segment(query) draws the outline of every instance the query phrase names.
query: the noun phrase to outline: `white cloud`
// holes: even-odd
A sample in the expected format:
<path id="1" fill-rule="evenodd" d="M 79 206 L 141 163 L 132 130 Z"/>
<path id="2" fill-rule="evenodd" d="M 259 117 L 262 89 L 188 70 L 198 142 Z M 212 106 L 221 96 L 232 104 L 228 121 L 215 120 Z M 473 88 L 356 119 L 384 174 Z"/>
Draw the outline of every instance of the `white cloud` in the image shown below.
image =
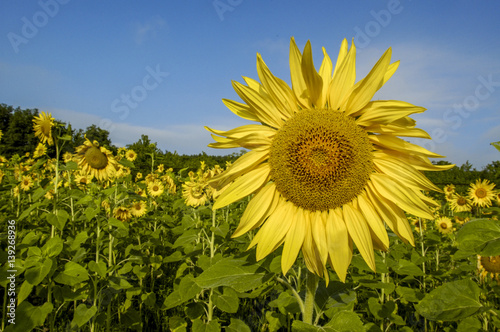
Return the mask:
<path id="1" fill-rule="evenodd" d="M 155 37 L 158 30 L 166 25 L 166 21 L 159 16 L 155 16 L 144 22 L 137 22 L 135 26 L 134 36 L 134 40 L 137 45 L 141 45 L 146 39 L 151 37 Z"/>

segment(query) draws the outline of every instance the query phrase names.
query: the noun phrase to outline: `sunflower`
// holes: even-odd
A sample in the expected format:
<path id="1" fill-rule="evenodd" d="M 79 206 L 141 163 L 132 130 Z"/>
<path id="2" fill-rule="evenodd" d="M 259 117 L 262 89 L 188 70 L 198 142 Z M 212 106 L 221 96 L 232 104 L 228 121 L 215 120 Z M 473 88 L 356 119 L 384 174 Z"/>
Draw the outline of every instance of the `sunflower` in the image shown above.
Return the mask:
<path id="1" fill-rule="evenodd" d="M 90 175 L 84 173 L 80 173 L 80 174 L 75 175 L 75 182 L 80 189 L 84 189 L 87 185 L 91 183 L 93 177 Z"/>
<path id="2" fill-rule="evenodd" d="M 138 181 L 141 179 L 142 179 L 143 176 L 141 172 L 138 172 L 136 175 L 135 181 L 137 182 Z"/>
<path id="3" fill-rule="evenodd" d="M 482 256 L 478 255 L 478 268 L 480 275 L 480 279 L 484 282 L 489 273 L 492 280 L 494 277 L 497 281 L 497 283 L 500 283 L 499 274 L 500 276 L 500 256 Z"/>
<path id="4" fill-rule="evenodd" d="M 63 160 L 65 163 L 69 163 L 67 162 L 72 161 L 73 155 L 69 152 L 65 152 L 63 155 Z"/>
<path id="5" fill-rule="evenodd" d="M 469 199 L 473 202 L 471 203 L 480 207 L 487 207 L 491 206 L 491 201 L 495 198 L 495 194 L 494 190 L 495 184 L 493 183 L 489 184 L 489 180 L 482 180 L 478 179 L 475 183 L 471 183 L 468 193 L 469 195 Z"/>
<path id="6" fill-rule="evenodd" d="M 131 212 L 129 208 L 122 206 L 117 206 L 113 211 L 113 216 L 117 219 L 123 222 L 129 220 L 131 217 Z"/>
<path id="7" fill-rule="evenodd" d="M 436 218 L 435 224 L 437 228 L 440 233 L 445 234 L 453 232 L 453 225 L 451 219 L 447 217 L 441 217 L 437 219 Z"/>
<path id="8" fill-rule="evenodd" d="M 164 191 L 164 187 L 159 180 L 154 180 L 148 184 L 148 191 L 151 196 L 156 197 L 160 196 Z"/>
<path id="9" fill-rule="evenodd" d="M 470 222 L 470 218 L 469 217 L 465 217 L 456 215 L 454 217 L 455 222 L 458 224 L 462 225 L 468 222 L 469 220 Z"/>
<path id="10" fill-rule="evenodd" d="M 203 205 L 207 202 L 208 198 L 206 194 L 204 189 L 204 185 L 198 182 L 187 181 L 182 187 L 182 194 L 185 200 L 185 205 L 195 207 Z"/>
<path id="11" fill-rule="evenodd" d="M 137 157 L 137 153 L 134 151 L 130 149 L 125 152 L 125 158 L 130 161 L 134 161 Z"/>
<path id="12" fill-rule="evenodd" d="M 37 147 L 35 149 L 33 156 L 35 159 L 40 157 L 46 154 L 47 150 L 47 149 L 46 145 L 42 143 L 38 143 Z"/>
<path id="13" fill-rule="evenodd" d="M 175 194 L 177 190 L 177 188 L 174 179 L 168 174 L 166 174 L 162 176 L 161 179 L 165 184 L 169 193 L 171 194 Z"/>
<path id="14" fill-rule="evenodd" d="M 452 184 L 448 184 L 450 185 L 446 185 L 443 190 L 445 194 L 445 195 L 450 194 L 451 194 L 455 193 L 455 186 Z"/>
<path id="15" fill-rule="evenodd" d="M 375 270 L 374 248 L 385 250 L 390 246 L 385 224 L 405 241 L 414 244 L 413 234 L 403 210 L 422 218 L 434 218 L 427 205 L 436 205 L 433 200 L 423 195 L 421 190 L 442 191 L 430 182 L 421 171 L 449 170 L 453 165 L 434 166 L 427 158 L 440 156 L 396 136 L 430 138 L 426 132 L 415 127 L 415 121 L 407 116 L 426 110 L 405 102 L 392 100 L 370 101 L 373 96 L 396 71 L 400 62 L 390 63 L 391 49 L 387 50 L 365 78 L 355 84 L 355 46 L 343 41 L 335 65 L 323 48 L 324 57 L 319 72 L 314 68 L 311 47 L 309 40 L 301 54 L 292 37 L 290 48 L 291 87 L 271 73 L 259 54 L 257 56 L 257 71 L 261 82 L 244 77 L 246 85 L 234 82 L 233 87 L 244 103 L 224 99 L 225 105 L 238 116 L 257 123 L 242 126 L 225 132 L 208 128 L 216 142 L 208 146 L 216 148 L 245 148 L 251 151 L 243 155 L 227 170 L 209 181 L 218 190 L 231 183 L 213 205 L 217 209 L 255 193 L 240 221 L 233 238 L 260 227 L 249 248 L 257 246 L 257 259 L 262 259 L 284 243 L 281 264 L 283 273 L 287 273 L 301 250 L 308 270 L 327 279 L 326 266 L 327 262 L 334 268 L 341 280 L 345 280 L 354 243 L 371 269 Z"/>
<path id="16" fill-rule="evenodd" d="M 165 168 L 165 165 L 164 164 L 160 164 L 157 168 L 157 172 L 159 173 L 163 173 Z"/>
<path id="17" fill-rule="evenodd" d="M 53 144 L 52 130 L 54 119 L 51 115 L 51 113 L 46 114 L 45 112 L 40 112 L 39 116 L 35 116 L 33 120 L 34 125 L 33 127 L 36 136 L 40 139 L 41 143 L 46 143 L 49 145 Z"/>
<path id="18" fill-rule="evenodd" d="M 459 194 L 453 194 L 453 198 L 449 201 L 451 207 L 454 212 L 467 212 L 471 211 L 471 206 L 469 201 L 466 197 Z"/>
<path id="19" fill-rule="evenodd" d="M 21 180 L 20 187 L 22 190 L 27 191 L 31 189 L 32 186 L 33 188 L 33 182 L 31 177 L 29 176 L 23 176 Z"/>
<path id="20" fill-rule="evenodd" d="M 5 175 L 5 174 L 1 169 L 0 172 L 0 184 L 2 182 L 3 178 Z"/>
<path id="21" fill-rule="evenodd" d="M 97 141 L 91 142 L 87 138 L 83 145 L 76 148 L 75 160 L 81 168 L 81 171 L 103 181 L 110 179 L 114 176 L 118 167 L 118 164 L 110 151 L 103 147 L 99 147 L 99 143 Z"/>
<path id="22" fill-rule="evenodd" d="M 137 201 L 133 202 L 130 208 L 131 214 L 135 217 L 140 217 L 144 215 L 147 211 L 146 203 L 143 201 Z"/>

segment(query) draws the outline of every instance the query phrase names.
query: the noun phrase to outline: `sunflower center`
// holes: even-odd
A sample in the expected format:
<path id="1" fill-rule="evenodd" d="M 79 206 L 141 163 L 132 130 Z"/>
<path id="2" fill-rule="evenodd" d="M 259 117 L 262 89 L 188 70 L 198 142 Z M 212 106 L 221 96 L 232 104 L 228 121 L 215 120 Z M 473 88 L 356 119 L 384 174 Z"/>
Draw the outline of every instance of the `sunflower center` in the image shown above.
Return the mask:
<path id="1" fill-rule="evenodd" d="M 196 186 L 192 187 L 191 192 L 192 197 L 196 198 L 194 199 L 199 199 L 204 196 L 203 187 L 200 185 L 194 185 Z"/>
<path id="2" fill-rule="evenodd" d="M 466 205 L 466 203 L 467 203 L 465 198 L 461 197 L 460 196 L 457 200 L 457 205 L 462 206 Z"/>
<path id="3" fill-rule="evenodd" d="M 157 185 L 155 185 L 152 187 L 152 191 L 157 192 L 155 191 L 159 191 L 159 186 Z"/>
<path id="4" fill-rule="evenodd" d="M 441 229 L 447 229 L 448 227 L 449 226 L 445 223 L 441 223 L 440 225 Z"/>
<path id="5" fill-rule="evenodd" d="M 481 264 L 485 270 L 491 273 L 500 273 L 500 256 L 496 256 L 486 257 L 481 256 Z"/>
<path id="6" fill-rule="evenodd" d="M 40 130 L 43 134 L 44 136 L 49 137 L 50 137 L 51 131 L 51 122 L 47 120 L 43 120 L 45 121 L 41 121 L 40 126 Z"/>
<path id="7" fill-rule="evenodd" d="M 276 185 L 277 189 L 284 197 L 298 206 L 311 211 L 323 211 L 339 207 L 353 200 L 364 188 L 373 169 L 372 162 L 372 146 L 368 139 L 368 135 L 361 127 L 357 126 L 354 119 L 340 112 L 331 110 L 304 110 L 297 113 L 279 129 L 272 143 L 269 160 L 271 168 L 271 176 Z"/>
<path id="8" fill-rule="evenodd" d="M 480 188 L 476 189 L 475 193 L 478 198 L 485 198 L 487 195 L 487 191 L 483 188 Z"/>
<path id="9" fill-rule="evenodd" d="M 98 147 L 93 146 L 86 150 L 84 157 L 86 161 L 92 168 L 97 169 L 101 169 L 105 168 L 108 164 L 108 159 L 106 155 L 102 152 L 100 150 Z"/>

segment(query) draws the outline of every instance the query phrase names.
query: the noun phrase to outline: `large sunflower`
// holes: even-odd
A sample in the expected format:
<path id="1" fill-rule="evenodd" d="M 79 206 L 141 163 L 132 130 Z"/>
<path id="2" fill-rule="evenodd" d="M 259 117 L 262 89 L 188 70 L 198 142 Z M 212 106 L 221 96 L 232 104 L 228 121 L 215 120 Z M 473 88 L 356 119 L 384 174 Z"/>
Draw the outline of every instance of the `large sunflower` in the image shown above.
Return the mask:
<path id="1" fill-rule="evenodd" d="M 46 143 L 49 145 L 53 145 L 52 129 L 54 118 L 52 118 L 51 113 L 46 114 L 45 112 L 41 112 L 39 115 L 34 117 L 33 121 L 34 125 L 33 127 L 36 136 L 40 139 L 41 143 Z"/>
<path id="2" fill-rule="evenodd" d="M 400 62 L 390 63 L 391 49 L 387 50 L 365 78 L 355 83 L 355 46 L 343 40 L 336 64 L 332 63 L 326 51 L 319 72 L 314 68 L 311 46 L 308 41 L 302 54 L 292 38 L 290 48 L 291 88 L 283 81 L 272 74 L 261 57 L 257 54 L 257 71 L 261 82 L 244 77 L 247 86 L 234 81 L 233 87 L 245 103 L 223 100 L 226 106 L 242 118 L 260 123 L 242 126 L 225 132 L 208 128 L 216 142 L 208 145 L 215 148 L 246 148 L 252 150 L 239 158 L 228 170 L 212 179 L 210 184 L 218 189 L 232 183 L 219 197 L 214 205 L 215 210 L 251 194 L 256 193 L 249 203 L 233 236 L 239 236 L 260 226 L 249 247 L 257 246 L 257 259 L 261 259 L 284 243 L 281 261 L 282 270 L 285 274 L 293 264 L 301 249 L 308 270 L 327 279 L 326 266 L 327 262 L 334 268 L 341 280 L 345 280 L 354 243 L 368 265 L 375 271 L 374 249 L 386 250 L 389 245 L 386 224 L 406 242 L 414 243 L 412 230 L 402 209 L 421 218 L 434 218 L 428 206 L 436 205 L 434 201 L 423 195 L 422 190 L 442 191 L 430 182 L 421 172 L 448 169 L 453 165 L 433 166 L 428 157 L 442 157 L 396 136 L 430 138 L 426 132 L 415 127 L 415 121 L 407 116 L 414 113 L 422 113 L 425 109 L 402 101 L 388 100 L 370 101 L 373 96 L 396 71 Z"/>
<path id="3" fill-rule="evenodd" d="M 91 176 L 104 181 L 114 176 L 118 168 L 118 164 L 110 151 L 103 147 L 100 147 L 98 141 L 91 142 L 87 138 L 83 145 L 76 148 L 75 160 L 81 168 L 82 173 L 91 175 Z"/>
<path id="4" fill-rule="evenodd" d="M 478 179 L 475 183 L 471 183 L 468 193 L 469 195 L 469 199 L 473 202 L 471 203 L 480 207 L 487 207 L 491 206 L 492 202 L 495 198 L 495 194 L 494 190 L 495 184 L 493 183 L 489 183 L 489 180 L 482 180 Z"/>

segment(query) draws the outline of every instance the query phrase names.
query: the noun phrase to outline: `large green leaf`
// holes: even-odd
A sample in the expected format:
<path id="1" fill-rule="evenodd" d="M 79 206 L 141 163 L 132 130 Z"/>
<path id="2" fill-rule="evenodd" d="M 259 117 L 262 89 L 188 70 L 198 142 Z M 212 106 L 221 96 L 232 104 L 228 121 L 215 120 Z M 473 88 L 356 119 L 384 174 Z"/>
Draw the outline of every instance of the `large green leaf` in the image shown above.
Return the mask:
<path id="1" fill-rule="evenodd" d="M 500 255 L 500 220 L 478 219 L 469 222 L 464 225 L 457 234 L 456 239 L 458 243 L 458 248 L 464 251 L 474 252 L 475 253 L 484 256 L 495 256 Z"/>
<path id="2" fill-rule="evenodd" d="M 51 225 L 55 226 L 58 230 L 62 231 L 66 223 L 69 218 L 69 213 L 64 210 L 57 210 L 57 214 L 52 213 L 48 213 L 47 216 L 47 220 Z"/>
<path id="3" fill-rule="evenodd" d="M 42 248 L 42 254 L 49 257 L 54 257 L 60 254 L 63 249 L 63 241 L 57 235 L 56 237 L 50 238 L 45 244 Z"/>
<path id="4" fill-rule="evenodd" d="M 216 319 L 209 322 L 204 322 L 200 319 L 198 318 L 193 321 L 192 330 L 194 332 L 220 332 L 221 330 L 220 325 Z"/>
<path id="5" fill-rule="evenodd" d="M 97 307 L 92 305 L 89 309 L 85 304 L 81 303 L 82 304 L 79 304 L 75 311 L 71 324 L 72 328 L 78 327 L 79 328 L 81 327 L 91 319 L 97 312 Z"/>
<path id="6" fill-rule="evenodd" d="M 51 258 L 46 257 L 43 261 L 38 261 L 32 266 L 27 269 L 26 270 L 24 275 L 26 280 L 32 285 L 38 285 L 47 275 L 50 271 L 53 263 Z"/>
<path id="7" fill-rule="evenodd" d="M 11 324 L 6 327 L 5 332 L 13 331 L 18 332 L 28 332 L 32 330 L 36 327 L 41 325 L 44 323 L 47 316 L 53 310 L 53 306 L 51 303 L 47 302 L 40 306 L 33 306 L 30 302 L 24 301 L 16 308 L 15 317 L 15 324 Z"/>
<path id="8" fill-rule="evenodd" d="M 215 293 L 213 295 L 213 300 L 215 305 L 221 310 L 228 313 L 235 313 L 238 311 L 239 303 L 239 299 L 237 293 L 232 288 L 228 287 L 223 287 L 223 294 L 219 295 Z"/>
<path id="9" fill-rule="evenodd" d="M 233 318 L 231 318 L 230 321 L 231 322 L 229 326 L 225 328 L 225 331 L 228 332 L 251 332 L 250 328 L 246 325 L 246 323 L 239 319 Z"/>
<path id="10" fill-rule="evenodd" d="M 482 306 L 479 300 L 481 289 L 474 282 L 468 279 L 450 282 L 436 288 L 426 295 L 415 307 L 419 314 L 430 320 L 455 321 L 468 317 L 476 313 Z"/>
<path id="11" fill-rule="evenodd" d="M 364 330 L 362 321 L 356 313 L 348 311 L 343 311 L 335 314 L 330 321 L 323 327 L 333 329 L 333 331 L 346 332 L 351 331 L 355 332 Z"/>
<path id="12" fill-rule="evenodd" d="M 191 299 L 197 295 L 202 289 L 197 284 L 194 279 L 192 275 L 186 275 L 180 282 L 179 287 L 170 294 L 166 298 L 163 305 L 165 309 L 169 309 L 177 306 Z"/>
<path id="13" fill-rule="evenodd" d="M 69 261 L 71 262 L 66 263 L 64 271 L 60 272 L 54 279 L 55 281 L 59 283 L 68 285 L 73 286 L 83 281 L 88 280 L 89 276 L 87 270 L 79 264 Z"/>
<path id="14" fill-rule="evenodd" d="M 213 288 L 221 286 L 230 286 L 238 292 L 245 292 L 259 286 L 266 281 L 266 271 L 257 264 L 252 264 L 244 259 L 228 258 L 224 258 L 208 268 L 199 276 L 195 280 L 198 285 L 202 288 Z"/>

